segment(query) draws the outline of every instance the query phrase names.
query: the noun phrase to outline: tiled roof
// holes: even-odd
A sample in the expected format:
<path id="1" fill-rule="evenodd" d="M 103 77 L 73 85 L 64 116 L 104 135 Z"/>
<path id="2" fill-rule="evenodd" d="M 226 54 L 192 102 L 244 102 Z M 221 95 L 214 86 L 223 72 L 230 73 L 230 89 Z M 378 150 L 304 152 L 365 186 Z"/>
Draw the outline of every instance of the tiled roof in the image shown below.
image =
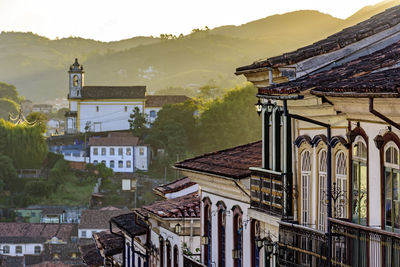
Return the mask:
<path id="1" fill-rule="evenodd" d="M 400 6 L 396 6 L 389 9 L 353 26 L 346 28 L 341 31 L 330 36 L 311 45 L 304 47 L 292 52 L 286 53 L 282 55 L 270 58 L 266 60 L 258 61 L 250 65 L 237 68 L 237 72 L 266 67 L 278 67 L 286 65 L 290 65 L 312 57 L 331 52 L 342 48 L 390 28 L 400 23 Z"/>
<path id="2" fill-rule="evenodd" d="M 166 218 L 200 218 L 200 199 L 197 193 L 191 194 L 176 198 L 159 201 L 157 201 L 150 205 L 144 206 L 140 209 L 136 209 L 137 213 L 141 214 L 143 216 L 147 216 L 148 213 L 151 213 L 159 217 Z"/>
<path id="3" fill-rule="evenodd" d="M 82 266 L 84 265 L 70 264 L 60 262 L 56 262 L 46 261 L 37 264 L 31 265 L 26 266 L 29 267 L 75 267 Z"/>
<path id="4" fill-rule="evenodd" d="M 167 104 L 175 104 L 184 102 L 190 98 L 184 95 L 147 95 L 146 98 L 146 105 L 145 103 L 146 108 L 153 107 L 161 107 Z"/>
<path id="5" fill-rule="evenodd" d="M 111 233 L 108 231 L 101 231 L 103 232 L 94 233 L 93 236 L 95 240 L 97 249 L 102 250 L 105 256 L 111 256 L 122 253 L 122 252 L 124 248 L 124 239 L 122 236 Z"/>
<path id="6" fill-rule="evenodd" d="M 76 225 L 70 224 L 59 224 L 17 223 L 0 223 L 0 243 L 6 241 L 16 243 L 38 242 L 40 243 L 55 237 L 64 241 L 70 240 L 71 236 L 76 236 Z"/>
<path id="7" fill-rule="evenodd" d="M 23 267 L 25 266 L 24 261 L 25 263 L 25 260 L 23 256 L 12 256 L 0 255 L 0 267 Z"/>
<path id="8" fill-rule="evenodd" d="M 111 219 L 113 223 L 119 227 L 120 229 L 125 231 L 133 235 L 138 235 L 145 234 L 147 231 L 147 224 L 139 217 L 136 218 L 136 214 L 131 212 L 126 214 L 121 215 L 114 217 Z"/>
<path id="9" fill-rule="evenodd" d="M 86 245 L 84 245 L 80 246 L 81 254 L 82 254 L 82 258 L 85 263 L 90 266 L 102 266 L 104 262 L 104 258 L 101 256 L 94 243 Z"/>
<path id="10" fill-rule="evenodd" d="M 84 86 L 82 90 L 82 99 L 145 99 L 146 90 L 146 86 Z"/>
<path id="11" fill-rule="evenodd" d="M 309 89 L 316 88 L 316 91 L 339 91 L 343 92 L 352 89 L 360 89 L 354 91 L 363 92 L 373 92 L 377 93 L 381 92 L 386 93 L 391 92 L 395 92 L 394 84 L 397 83 L 398 75 L 395 75 L 396 69 L 400 63 L 400 41 L 399 41 L 371 54 L 363 56 L 354 60 L 328 70 L 321 72 L 289 82 L 274 85 L 259 89 L 257 93 L 266 95 L 281 94 L 294 94 Z M 386 70 L 390 68 L 395 68 L 392 70 Z M 385 81 L 381 80 L 384 76 Z"/>
<path id="12" fill-rule="evenodd" d="M 42 211 L 42 215 L 53 215 L 57 214 L 58 215 L 63 213 L 64 211 L 65 213 L 65 209 L 61 207 L 46 207 L 48 208 L 43 208 Z"/>
<path id="13" fill-rule="evenodd" d="M 187 177 L 182 177 L 184 178 L 179 179 L 167 184 L 158 186 L 157 187 L 153 189 L 156 193 L 159 193 L 163 195 L 170 193 L 178 192 L 179 191 L 189 187 L 195 185 L 196 183 L 192 181 Z"/>
<path id="14" fill-rule="evenodd" d="M 111 132 L 113 133 L 109 133 L 107 137 L 91 137 L 90 136 L 88 145 L 91 146 L 137 146 L 139 143 L 139 138 L 132 135 L 131 133 L 127 132 Z"/>
<path id="15" fill-rule="evenodd" d="M 52 261 L 56 253 L 59 257 L 57 261 L 64 263 L 73 264 L 83 263 L 82 262 L 78 243 L 74 242 L 70 242 L 66 244 L 61 244 L 55 243 L 57 244 L 48 243 L 44 245 L 44 249 L 42 255 L 43 261 Z M 76 257 L 72 257 L 74 253 Z"/>
<path id="16" fill-rule="evenodd" d="M 128 212 L 127 210 L 92 210 L 88 209 L 88 210 L 83 211 L 80 220 L 79 229 L 108 229 L 109 227 L 109 222 L 111 218 Z"/>
<path id="17" fill-rule="evenodd" d="M 260 167 L 262 160 L 262 141 L 251 143 L 227 149 L 210 153 L 180 162 L 176 163 L 175 167 L 182 169 L 185 169 L 197 171 L 238 179 L 249 177 L 250 173 L 249 167 Z"/>

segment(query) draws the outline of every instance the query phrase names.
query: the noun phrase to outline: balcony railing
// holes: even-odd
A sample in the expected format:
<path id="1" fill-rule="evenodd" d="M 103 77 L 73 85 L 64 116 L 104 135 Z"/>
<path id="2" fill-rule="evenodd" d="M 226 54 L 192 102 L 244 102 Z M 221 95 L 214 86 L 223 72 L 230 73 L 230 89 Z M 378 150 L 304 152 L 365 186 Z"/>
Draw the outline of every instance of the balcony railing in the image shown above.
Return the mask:
<path id="1" fill-rule="evenodd" d="M 251 172 L 251 208 L 262 211 L 270 215 L 281 217 L 283 213 L 282 207 L 283 205 L 283 177 L 282 173 L 277 172 L 258 168 L 250 168 Z"/>
<path id="2" fill-rule="evenodd" d="M 330 219 L 332 234 L 332 266 L 361 266 L 400 266 L 400 234 L 385 231 L 352 223 L 342 220 L 334 219 Z"/>
<path id="3" fill-rule="evenodd" d="M 317 266 L 319 267 L 328 266 L 327 261 L 327 249 L 328 239 L 324 232 L 321 232 L 310 227 L 300 225 L 296 222 L 287 222 L 281 221 L 279 228 L 279 242 L 278 265 L 281 266 Z"/>

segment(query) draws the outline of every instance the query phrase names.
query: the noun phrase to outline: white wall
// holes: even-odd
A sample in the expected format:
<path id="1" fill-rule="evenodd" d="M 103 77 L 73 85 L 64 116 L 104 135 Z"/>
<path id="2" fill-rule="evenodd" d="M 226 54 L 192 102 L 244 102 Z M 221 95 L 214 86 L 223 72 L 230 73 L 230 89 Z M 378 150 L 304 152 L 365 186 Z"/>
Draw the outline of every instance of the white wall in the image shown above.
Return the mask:
<path id="1" fill-rule="evenodd" d="M 91 146 L 90 149 L 90 163 L 94 163 L 96 160 L 99 164 L 104 160 L 106 161 L 106 165 L 109 169 L 110 167 L 110 161 L 114 159 L 114 168 L 112 168 L 114 172 L 127 172 L 132 173 L 134 170 L 134 154 L 136 154 L 133 146 Z M 118 149 L 120 148 L 124 149 L 122 155 L 118 155 Z M 123 161 L 123 167 L 119 169 L 119 165 L 118 163 L 119 161 Z M 102 153 L 102 148 L 106 148 L 106 155 L 101 155 Z M 110 148 L 114 148 L 114 155 L 110 155 Z M 132 162 L 131 163 L 131 167 L 129 168 L 126 167 L 128 161 Z M 94 155 L 94 150 L 96 147 L 98 151 L 98 155 Z M 127 150 L 129 147 L 131 151 L 131 155 L 127 155 Z"/>
<path id="2" fill-rule="evenodd" d="M 43 250 L 43 244 L 38 243 L 28 244 L 17 244 L 3 243 L 5 244 L 0 244 L 0 248 L 3 249 L 5 245 L 10 247 L 10 253 L 5 254 L 4 252 L 3 254 L 3 250 L 0 250 L 0 254 L 4 255 L 15 256 L 29 255 L 33 255 L 35 254 L 34 251 L 35 246 L 40 246 L 41 248 L 41 253 Z M 22 253 L 15 253 L 16 246 L 21 246 L 22 248 Z"/>
<path id="3" fill-rule="evenodd" d="M 94 233 L 109 230 L 107 229 L 93 229 L 81 228 L 83 229 L 78 229 L 78 238 L 92 238 L 92 234 Z M 86 236 L 83 236 L 82 233 L 84 231 L 86 231 Z"/>
<path id="4" fill-rule="evenodd" d="M 158 107 L 148 107 L 150 108 L 145 108 L 145 113 L 144 111 L 146 120 L 148 123 L 149 124 L 154 123 L 155 119 L 156 120 L 158 112 L 162 109 Z M 154 117 L 150 117 L 150 113 L 151 111 L 155 111 L 156 112 L 156 116 Z"/>
<path id="5" fill-rule="evenodd" d="M 81 101 L 78 108 L 79 110 L 79 117 L 80 131 L 83 132 L 85 131 L 86 122 L 90 121 L 92 126 L 91 131 L 97 132 L 100 131 L 106 131 L 125 130 L 129 129 L 129 123 L 130 115 L 132 114 L 135 107 L 139 108 L 140 112 L 143 112 L 143 102 L 137 101 L 131 101 L 133 102 L 125 101 L 100 102 L 92 101 Z M 96 111 L 97 106 L 99 111 Z M 125 107 L 128 109 L 125 112 Z"/>
<path id="6" fill-rule="evenodd" d="M 225 252 L 226 258 L 225 260 L 226 266 L 235 266 L 232 258 L 233 242 L 233 216 L 232 207 L 236 205 L 240 206 L 243 212 L 242 217 L 243 229 L 243 250 L 242 267 L 250 266 L 251 258 L 250 222 L 248 214 L 249 204 L 215 195 L 202 191 L 201 202 L 201 218 L 205 217 L 203 217 L 204 206 L 202 201 L 205 197 L 209 197 L 211 201 L 212 227 L 212 239 L 211 243 L 212 249 L 212 262 L 218 263 L 218 218 L 217 214 L 218 209 L 216 205 L 217 201 L 223 201 L 226 206 L 226 210 L 230 212 L 226 214 L 226 224 L 225 231 L 226 243 Z M 204 234 L 203 219 L 202 219 L 201 224 L 202 224 L 201 229 L 202 237 Z M 202 246 L 202 255 L 204 255 L 204 246 Z"/>
<path id="7" fill-rule="evenodd" d="M 199 188 L 198 184 L 196 184 L 189 187 L 179 191 L 177 192 L 164 194 L 167 199 L 171 199 L 179 197 L 184 196 L 191 193 L 198 192 Z"/>
<path id="8" fill-rule="evenodd" d="M 135 146 L 134 151 L 134 167 L 139 170 L 147 171 L 148 169 L 149 154 L 149 150 L 147 146 Z M 143 155 L 140 154 L 141 148 L 143 151 Z"/>

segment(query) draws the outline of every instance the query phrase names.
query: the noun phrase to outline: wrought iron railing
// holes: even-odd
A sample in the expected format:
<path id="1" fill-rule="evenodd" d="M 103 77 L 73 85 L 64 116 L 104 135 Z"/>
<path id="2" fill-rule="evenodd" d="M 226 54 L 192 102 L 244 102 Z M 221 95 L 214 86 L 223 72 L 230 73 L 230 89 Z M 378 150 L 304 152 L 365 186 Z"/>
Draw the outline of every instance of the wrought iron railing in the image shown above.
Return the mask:
<path id="1" fill-rule="evenodd" d="M 279 241 L 278 266 L 317 266 L 319 267 L 328 266 L 327 261 L 327 249 L 328 239 L 324 232 L 321 232 L 310 227 L 300 225 L 296 222 L 287 222 L 281 221 L 279 228 Z"/>
<path id="2" fill-rule="evenodd" d="M 281 217 L 283 213 L 282 206 L 283 208 L 283 177 L 282 173 L 272 171 L 263 169 L 255 168 L 251 168 L 251 208 L 259 210 L 271 215 Z"/>
<path id="3" fill-rule="evenodd" d="M 348 222 L 348 221 L 336 219 L 330 219 L 332 234 L 332 266 L 345 266 L 343 267 L 354 266 L 364 267 L 371 266 L 400 266 L 400 234 L 385 231 Z"/>

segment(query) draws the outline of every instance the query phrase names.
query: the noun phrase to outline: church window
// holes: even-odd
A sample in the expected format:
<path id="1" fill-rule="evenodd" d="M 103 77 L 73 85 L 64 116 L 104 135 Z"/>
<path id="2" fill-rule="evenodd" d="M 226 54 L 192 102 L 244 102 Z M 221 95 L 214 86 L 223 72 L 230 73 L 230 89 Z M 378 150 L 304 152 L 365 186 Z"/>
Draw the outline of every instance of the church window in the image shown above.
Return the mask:
<path id="1" fill-rule="evenodd" d="M 73 86 L 76 87 L 78 86 L 79 80 L 78 76 L 76 75 L 74 75 L 73 78 Z"/>
<path id="2" fill-rule="evenodd" d="M 123 154 L 123 148 L 118 148 L 118 155 L 122 156 Z"/>
<path id="3" fill-rule="evenodd" d="M 95 159 L 93 162 L 94 165 L 97 165 L 98 163 L 97 159 L 96 161 Z"/>
<path id="4" fill-rule="evenodd" d="M 139 153 L 142 157 L 144 154 L 144 148 L 140 148 L 139 151 Z"/>
<path id="5" fill-rule="evenodd" d="M 121 160 L 122 161 L 118 161 L 118 168 L 123 168 L 123 161 Z"/>
<path id="6" fill-rule="evenodd" d="M 114 155 L 114 153 L 115 155 L 114 148 L 110 148 L 110 155 Z"/>
<path id="7" fill-rule="evenodd" d="M 127 161 L 126 162 L 126 168 L 131 168 L 131 161 L 129 160 Z"/>
<path id="8" fill-rule="evenodd" d="M 101 161 L 102 164 L 106 165 L 106 161 L 104 160 Z"/>
<path id="9" fill-rule="evenodd" d="M 99 112 L 99 106 L 96 106 L 96 112 Z"/>
<path id="10" fill-rule="evenodd" d="M 106 148 L 102 148 L 101 150 L 101 154 L 104 155 L 106 155 Z"/>
<path id="11" fill-rule="evenodd" d="M 150 110 L 150 116 L 151 118 L 155 118 L 156 116 L 156 111 L 152 110 L 151 112 Z"/>
<path id="12" fill-rule="evenodd" d="M 96 155 L 98 155 L 98 148 L 94 148 L 93 150 L 93 154 Z"/>
<path id="13" fill-rule="evenodd" d="M 126 151 L 126 155 L 131 155 L 131 148 L 127 148 Z"/>
<path id="14" fill-rule="evenodd" d="M 110 163 L 110 168 L 114 168 L 115 166 L 114 160 L 111 160 Z"/>

